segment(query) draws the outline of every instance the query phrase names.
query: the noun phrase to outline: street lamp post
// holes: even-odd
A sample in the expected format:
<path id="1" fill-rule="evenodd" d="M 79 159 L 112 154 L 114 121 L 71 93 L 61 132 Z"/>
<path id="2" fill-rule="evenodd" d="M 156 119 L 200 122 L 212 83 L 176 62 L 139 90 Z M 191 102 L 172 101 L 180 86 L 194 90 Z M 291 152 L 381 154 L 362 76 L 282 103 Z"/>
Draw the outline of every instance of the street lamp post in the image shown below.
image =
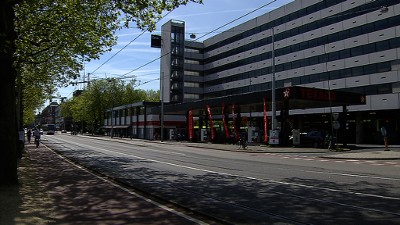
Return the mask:
<path id="1" fill-rule="evenodd" d="M 164 138 L 164 106 L 164 76 L 164 72 L 162 72 L 161 81 L 160 79 L 161 90 L 160 97 L 161 107 L 160 124 L 160 141 L 163 142 Z"/>
<path id="2" fill-rule="evenodd" d="M 272 111 L 272 130 L 276 130 L 277 126 L 276 123 L 276 93 L 275 74 L 275 55 L 274 36 L 274 28 L 272 28 L 272 56 L 271 54 L 272 62 L 272 66 L 271 70 L 272 74 L 272 83 L 271 87 L 272 97 L 271 105 Z"/>

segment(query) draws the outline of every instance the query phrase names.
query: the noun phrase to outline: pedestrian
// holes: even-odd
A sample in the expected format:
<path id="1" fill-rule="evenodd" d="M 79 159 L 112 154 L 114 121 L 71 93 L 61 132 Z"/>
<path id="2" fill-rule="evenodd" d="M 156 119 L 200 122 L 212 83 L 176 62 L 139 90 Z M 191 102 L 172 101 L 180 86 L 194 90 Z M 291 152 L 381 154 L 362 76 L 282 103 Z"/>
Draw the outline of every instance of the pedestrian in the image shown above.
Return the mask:
<path id="1" fill-rule="evenodd" d="M 383 150 L 387 151 L 390 151 L 388 147 L 388 142 L 387 131 L 385 126 L 382 126 L 381 129 L 381 133 L 383 137 L 385 149 Z"/>
<path id="2" fill-rule="evenodd" d="M 40 146 L 39 145 L 41 136 L 40 132 L 40 128 L 38 127 L 37 126 L 34 132 L 34 135 L 36 147 Z"/>
<path id="3" fill-rule="evenodd" d="M 28 129 L 27 134 L 27 138 L 29 144 L 31 141 L 32 132 L 31 129 Z"/>

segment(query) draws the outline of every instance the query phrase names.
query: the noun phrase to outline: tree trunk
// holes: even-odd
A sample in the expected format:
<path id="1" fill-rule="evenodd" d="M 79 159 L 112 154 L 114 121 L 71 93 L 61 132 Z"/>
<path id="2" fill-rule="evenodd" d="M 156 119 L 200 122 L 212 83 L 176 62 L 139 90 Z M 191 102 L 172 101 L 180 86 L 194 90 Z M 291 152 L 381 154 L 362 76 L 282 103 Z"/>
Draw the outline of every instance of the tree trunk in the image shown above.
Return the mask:
<path id="1" fill-rule="evenodd" d="M 15 3 L 14 1 L 0 1 L 0 97 L 1 95 L 0 107 L 0 185 L 14 184 L 18 184 L 17 169 L 17 160 L 18 136 L 16 114 L 16 103 L 15 88 L 16 72 L 14 65 L 15 42 L 16 38 L 14 26 L 14 18 L 15 16 L 13 7 Z"/>

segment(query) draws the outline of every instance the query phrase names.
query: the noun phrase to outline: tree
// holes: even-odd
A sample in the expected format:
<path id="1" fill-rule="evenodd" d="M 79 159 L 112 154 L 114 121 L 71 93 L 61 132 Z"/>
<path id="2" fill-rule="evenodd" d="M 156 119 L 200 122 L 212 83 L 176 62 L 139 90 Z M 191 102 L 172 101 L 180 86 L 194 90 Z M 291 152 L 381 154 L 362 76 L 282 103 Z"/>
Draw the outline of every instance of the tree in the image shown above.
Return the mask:
<path id="1" fill-rule="evenodd" d="M 61 113 L 63 117 L 72 117 L 73 121 L 79 124 L 86 124 L 90 132 L 94 132 L 103 125 L 104 117 L 104 113 L 106 110 L 117 106 L 129 104 L 141 101 L 159 101 L 159 91 L 135 89 L 135 80 L 125 83 L 124 81 L 116 79 L 107 79 L 109 80 L 100 79 L 92 81 L 90 85 L 80 96 L 74 97 L 63 104 L 61 108 Z"/>
<path id="2" fill-rule="evenodd" d="M 18 126 L 22 116 L 17 116 L 17 107 L 22 108 L 23 91 L 30 85 L 38 85 L 39 89 L 45 91 L 47 95 L 58 85 L 64 85 L 72 78 L 76 78 L 83 62 L 98 58 L 100 54 L 110 49 L 116 43 L 115 31 L 121 28 L 120 22 L 124 20 L 124 27 L 133 21 L 141 29 L 153 30 L 156 22 L 164 10 L 172 10 L 180 5 L 195 1 L 201 4 L 202 0 L 159 0 L 146 1 L 126 0 L 71 1 L 65 0 L 54 1 L 48 0 L 5 0 L 0 2 L 0 93 L 2 97 L 0 107 L 5 110 L 0 110 L 0 122 L 1 130 L 0 141 L 2 145 L 0 156 L 0 184 L 14 184 L 18 181 L 17 172 Z"/>

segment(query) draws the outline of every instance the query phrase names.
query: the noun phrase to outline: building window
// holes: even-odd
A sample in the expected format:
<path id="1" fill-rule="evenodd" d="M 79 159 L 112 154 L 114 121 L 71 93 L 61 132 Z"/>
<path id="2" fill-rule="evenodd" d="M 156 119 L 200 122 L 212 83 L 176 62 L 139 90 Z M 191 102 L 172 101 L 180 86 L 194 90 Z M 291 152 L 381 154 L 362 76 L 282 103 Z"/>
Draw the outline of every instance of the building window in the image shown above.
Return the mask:
<path id="1" fill-rule="evenodd" d="M 185 59 L 184 62 L 190 64 L 198 64 L 196 65 L 200 64 L 200 61 L 197 60 Z"/>
<path id="2" fill-rule="evenodd" d="M 200 72 L 196 71 L 185 71 L 184 74 L 190 76 L 200 76 Z"/>
<path id="3" fill-rule="evenodd" d="M 200 87 L 200 84 L 199 83 L 191 82 L 184 82 L 184 87 Z"/>
<path id="4" fill-rule="evenodd" d="M 200 99 L 200 95 L 198 94 L 193 94 L 185 93 L 184 96 L 185 99 Z"/>

